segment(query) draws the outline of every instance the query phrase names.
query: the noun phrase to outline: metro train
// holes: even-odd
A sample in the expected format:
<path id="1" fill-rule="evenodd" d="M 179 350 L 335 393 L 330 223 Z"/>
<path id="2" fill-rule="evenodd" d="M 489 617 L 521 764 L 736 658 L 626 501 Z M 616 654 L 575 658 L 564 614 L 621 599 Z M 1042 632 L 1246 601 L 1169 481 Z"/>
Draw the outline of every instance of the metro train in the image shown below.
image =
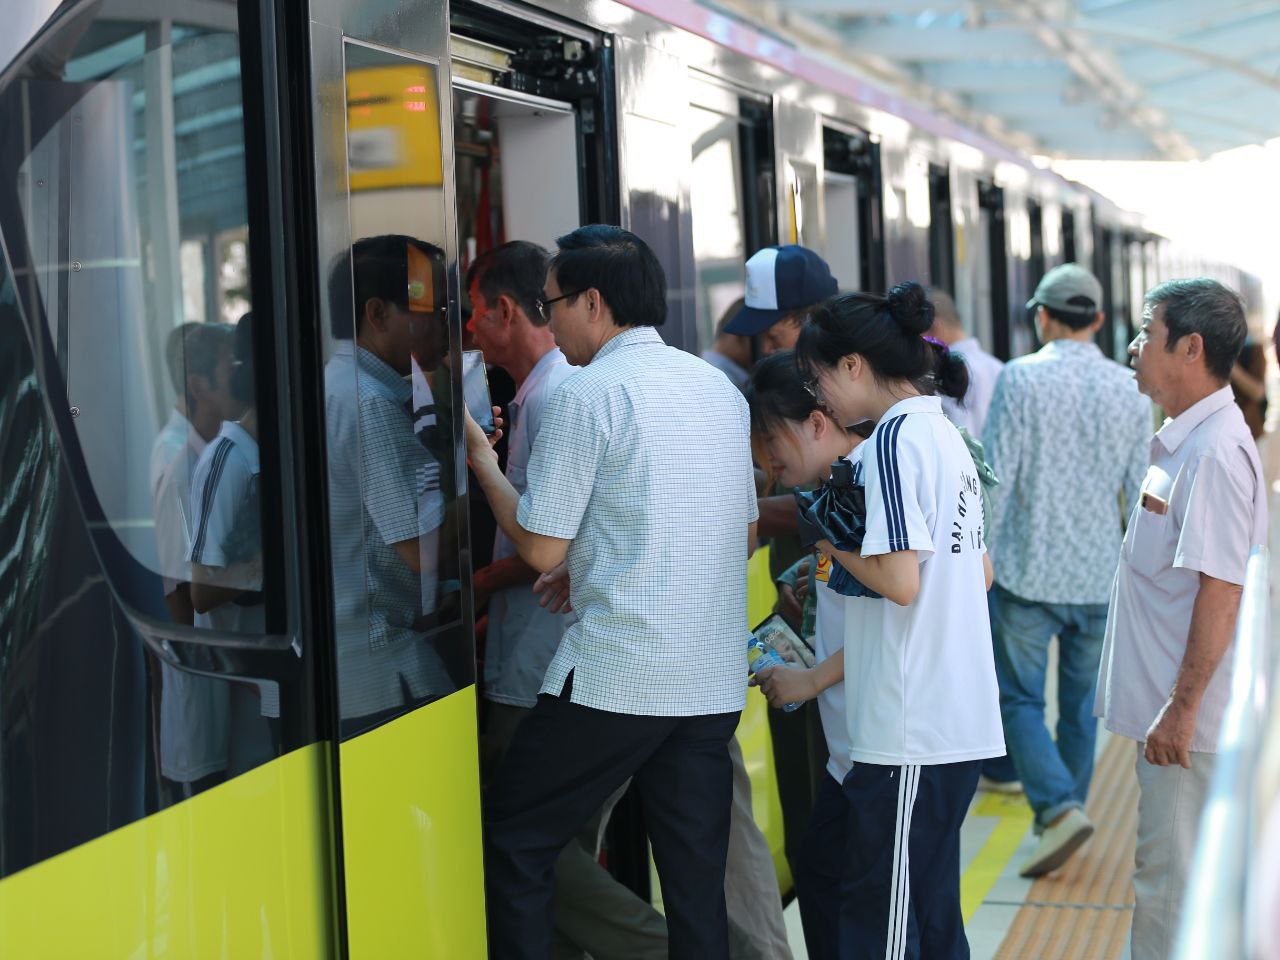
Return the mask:
<path id="1" fill-rule="evenodd" d="M 7 5 L 0 47 L 0 952 L 5 957 L 483 957 L 486 953 L 477 731 L 476 619 L 469 572 L 485 548 L 470 531 L 458 364 L 466 296 L 459 276 L 477 254 L 507 239 L 551 240 L 584 222 L 620 223 L 650 243 L 668 274 L 667 342 L 696 352 L 710 345 L 718 315 L 743 292 L 743 262 L 759 246 L 797 241 L 823 253 L 844 289 L 878 290 L 910 278 L 950 291 L 970 328 L 1002 359 L 1034 350 L 1034 331 L 1023 307 L 1041 272 L 1066 260 L 1091 264 L 1107 292 L 1101 347 L 1118 358 L 1136 329 L 1143 290 L 1169 275 L 1212 272 L 1259 306 L 1259 282 L 1238 270 L 1195 262 L 1106 200 L 1000 145 L 736 20 L 686 0 L 163 0 L 35 0 Z M 344 254 L 358 238 L 411 235 L 439 253 L 418 278 L 447 349 L 404 381 L 441 477 L 432 522 L 419 533 L 420 605 L 407 613 L 410 640 L 378 642 L 389 616 L 361 587 L 371 533 L 342 529 L 333 507 L 371 496 L 373 478 L 334 482 L 339 447 L 325 405 L 355 295 Z M 231 353 L 204 369 L 174 335 L 184 324 L 233 321 L 253 312 L 252 363 L 258 464 L 253 564 L 233 618 L 182 608 L 156 502 L 166 421 L 216 410 Z M 739 732 L 754 786 L 756 813 L 788 890 L 777 785 L 762 698 L 752 695 Z M 653 897 L 640 808 L 623 804 L 612 824 L 608 866 L 643 896 Z M 774 602 L 765 556 L 753 559 L 751 617 L 762 618 Z"/>

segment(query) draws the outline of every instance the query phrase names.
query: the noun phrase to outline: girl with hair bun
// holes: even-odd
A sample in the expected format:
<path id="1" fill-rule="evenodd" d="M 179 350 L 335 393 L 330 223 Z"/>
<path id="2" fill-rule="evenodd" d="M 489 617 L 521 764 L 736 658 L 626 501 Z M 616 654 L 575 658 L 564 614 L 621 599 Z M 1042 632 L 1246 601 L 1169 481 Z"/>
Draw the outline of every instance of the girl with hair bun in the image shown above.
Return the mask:
<path id="1" fill-rule="evenodd" d="M 903 283 L 884 297 L 863 293 L 836 295 L 811 312 L 796 346 L 797 364 L 811 394 L 843 423 L 876 422 L 876 429 L 860 450 L 867 514 L 862 550 L 844 552 L 821 540 L 817 546 L 882 598 L 854 597 L 845 606 L 845 689 L 850 769 L 841 786 L 849 805 L 847 861 L 841 900 L 840 941 L 843 955 L 952 959 L 970 956 L 960 906 L 960 827 L 975 791 L 983 759 L 1004 755 L 1004 746 L 986 600 L 993 573 L 986 553 L 980 476 L 963 438 L 943 414 L 937 393 L 962 398 L 969 380 L 963 361 L 927 336 L 934 308 L 918 283 Z"/>

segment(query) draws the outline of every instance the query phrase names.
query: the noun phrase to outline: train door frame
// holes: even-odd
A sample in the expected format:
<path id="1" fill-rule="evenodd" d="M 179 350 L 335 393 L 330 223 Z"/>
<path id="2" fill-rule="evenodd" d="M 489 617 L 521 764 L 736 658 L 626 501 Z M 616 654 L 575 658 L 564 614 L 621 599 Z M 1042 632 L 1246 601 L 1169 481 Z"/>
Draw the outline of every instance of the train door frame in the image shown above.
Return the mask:
<path id="1" fill-rule="evenodd" d="M 1114 347 L 1116 331 L 1115 300 L 1113 285 L 1113 259 L 1116 254 L 1115 245 L 1115 231 L 1094 214 L 1094 244 L 1092 272 L 1101 284 L 1103 295 L 1103 303 L 1099 306 L 1104 315 L 1104 320 L 1094 339 L 1105 356 L 1114 358 Z"/>
<path id="2" fill-rule="evenodd" d="M 930 284 L 955 297 L 955 234 L 951 192 L 951 175 L 948 165 L 930 162 L 928 172 L 929 180 L 930 213 L 929 250 Z"/>
<path id="3" fill-rule="evenodd" d="M 992 339 L 991 353 L 1003 361 L 1009 360 L 1011 342 L 1007 247 L 1004 202 L 1004 188 L 989 179 L 979 179 L 978 184 L 978 199 L 979 215 L 984 218 L 990 280 Z"/>
<path id="4" fill-rule="evenodd" d="M 1030 253 L 1028 264 L 1030 286 L 1034 288 L 1046 271 L 1046 263 L 1044 221 L 1044 204 L 1037 197 L 1029 196 L 1027 200 L 1027 210 L 1030 234 Z"/>
<path id="5" fill-rule="evenodd" d="M 337 737 L 332 755 L 333 788 L 340 814 L 333 842 L 340 850 L 342 875 L 335 906 L 345 919 L 344 950 L 354 957 L 386 955 L 404 942 L 418 942 L 443 955 L 473 955 L 484 950 L 485 927 L 474 677 L 474 615 L 470 577 L 465 458 L 459 419 L 455 414 L 441 439 L 453 461 L 452 470 L 441 471 L 441 483 L 461 519 L 456 526 L 456 544 L 441 548 L 446 561 L 456 552 L 459 610 L 430 630 L 450 646 L 450 658 L 469 661 L 449 694 L 411 694 L 401 674 L 400 712 L 392 719 Z M 355 169 L 350 165 L 349 52 L 365 51 L 354 63 L 383 56 L 387 65 L 423 76 L 394 96 L 428 95 L 416 108 L 438 141 L 438 189 L 434 170 L 422 177 L 408 152 L 401 151 L 404 180 L 429 207 L 431 224 L 411 231 L 436 246 L 442 263 L 426 265 L 430 303 L 422 307 L 443 317 L 450 344 L 461 343 L 454 157 L 445 146 L 453 143 L 448 19 L 445 5 L 415 10 L 414 16 L 389 16 L 386 5 L 363 0 L 313 0 L 296 25 L 309 70 L 309 214 L 313 235 L 311 288 L 320 305 L 312 322 L 326 325 L 311 338 L 317 355 L 325 351 L 341 292 L 327 285 L 353 244 Z M 450 411 L 463 409 L 458 350 L 447 361 Z M 421 743 L 431 744 L 431 764 L 405 762 Z M 338 683 L 330 693 L 341 710 Z M 383 197 L 377 209 L 393 212 Z M 353 495 L 329 489 L 328 497 Z"/>
<path id="6" fill-rule="evenodd" d="M 614 37 L 573 21 L 541 11 L 496 0 L 457 0 L 449 5 L 450 64 L 458 60 L 451 54 L 456 40 L 508 47 L 514 54 L 510 70 L 497 71 L 489 81 L 476 74 L 469 77 L 473 92 L 493 97 L 535 103 L 537 97 L 571 106 L 576 120 L 580 223 L 621 223 L 617 75 Z M 580 67 L 571 48 L 575 42 L 586 46 L 587 61 Z M 532 43 L 524 47 L 512 41 L 532 38 Z"/>

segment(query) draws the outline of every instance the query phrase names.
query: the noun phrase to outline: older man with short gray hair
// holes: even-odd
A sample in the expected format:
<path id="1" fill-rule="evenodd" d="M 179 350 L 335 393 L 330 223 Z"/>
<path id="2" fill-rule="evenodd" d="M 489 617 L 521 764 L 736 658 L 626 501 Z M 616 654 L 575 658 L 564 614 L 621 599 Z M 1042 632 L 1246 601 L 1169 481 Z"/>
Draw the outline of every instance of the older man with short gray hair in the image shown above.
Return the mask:
<path id="1" fill-rule="evenodd" d="M 1214 280 L 1195 279 L 1167 281 L 1146 294 L 1141 331 L 1129 347 L 1140 390 L 1161 406 L 1169 417 L 1151 442 L 1151 463 L 1127 528 L 1111 598 L 1095 710 L 1112 732 L 1137 741 L 1137 773 L 1141 791 L 1134 882 L 1136 902 L 1131 941 L 1133 960 L 1156 960 L 1170 955 L 1231 682 L 1231 646 L 1248 553 L 1266 538 L 1267 522 L 1266 491 L 1256 447 L 1229 386 L 1230 372 L 1247 335 L 1241 298 Z"/>

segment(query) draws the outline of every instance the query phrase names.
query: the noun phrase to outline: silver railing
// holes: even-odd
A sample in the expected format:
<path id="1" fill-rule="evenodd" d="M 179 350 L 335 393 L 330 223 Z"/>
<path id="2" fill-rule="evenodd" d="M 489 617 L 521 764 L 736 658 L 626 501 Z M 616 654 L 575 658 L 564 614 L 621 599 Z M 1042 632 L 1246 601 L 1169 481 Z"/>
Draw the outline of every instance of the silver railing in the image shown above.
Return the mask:
<path id="1" fill-rule="evenodd" d="M 1276 664 L 1269 632 L 1269 555 L 1266 547 L 1257 546 L 1250 555 L 1236 628 L 1231 697 L 1224 718 L 1219 748 L 1182 910 L 1180 931 L 1174 956 L 1179 960 L 1248 960 L 1257 956 L 1253 931 L 1258 930 L 1250 906 L 1251 872 L 1255 869 L 1254 854 L 1265 819 L 1277 799 L 1277 763 L 1280 759 L 1280 711 L 1272 704 Z"/>

